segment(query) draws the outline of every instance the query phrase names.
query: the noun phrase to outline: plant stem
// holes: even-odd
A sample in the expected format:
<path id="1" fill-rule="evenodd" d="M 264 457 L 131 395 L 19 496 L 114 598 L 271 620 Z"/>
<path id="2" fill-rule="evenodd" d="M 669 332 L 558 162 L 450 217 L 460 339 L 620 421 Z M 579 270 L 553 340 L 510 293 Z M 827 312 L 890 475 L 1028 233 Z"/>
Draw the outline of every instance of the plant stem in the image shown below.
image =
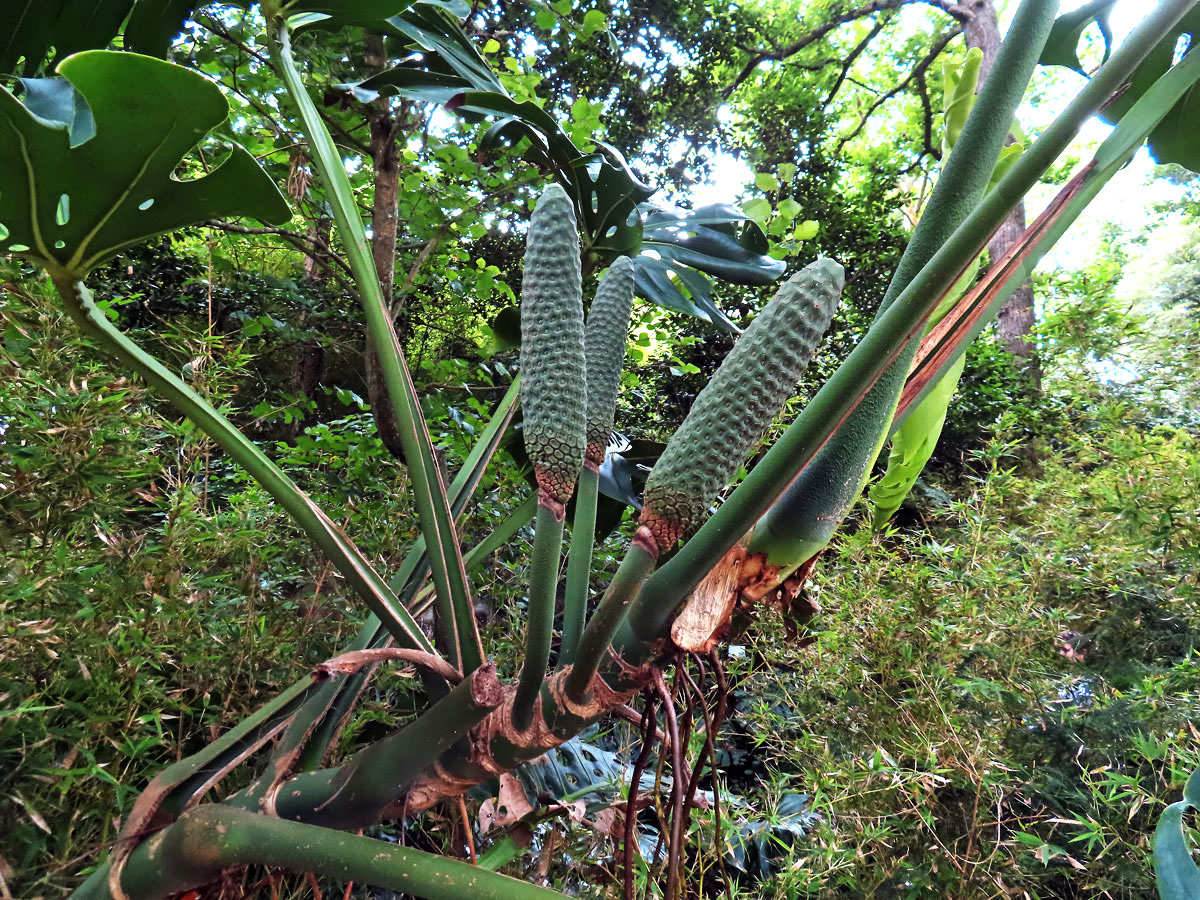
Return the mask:
<path id="1" fill-rule="evenodd" d="M 335 676 L 307 699 L 272 752 L 272 762 L 287 754 L 296 753 L 295 766 L 301 772 L 320 766 L 330 745 L 366 683 L 371 666 L 352 674 Z M 345 650 L 365 650 L 373 644 L 379 631 L 379 622 L 373 615 L 362 625 L 354 641 Z"/>
<path id="2" fill-rule="evenodd" d="M 277 789 L 274 810 L 279 817 L 342 829 L 353 829 L 375 824 L 411 781 L 501 703 L 503 692 L 490 663 L 472 672 L 463 682 L 402 729 L 366 747 L 341 767 L 294 775 Z"/>
<path id="3" fill-rule="evenodd" d="M 457 522 L 460 518 L 507 429 L 518 406 L 520 387 L 519 373 L 496 408 L 491 419 L 457 474 L 449 489 L 450 509 Z M 397 572 L 388 582 L 398 594 L 405 590 L 411 581 L 423 581 L 429 573 L 425 536 L 418 535 Z"/>
<path id="4" fill-rule="evenodd" d="M 646 580 L 654 570 L 657 560 L 657 553 L 652 551 L 653 540 L 643 540 L 643 529 L 639 529 L 639 533 L 623 560 L 599 605 L 583 633 L 577 654 L 566 682 L 567 695 L 574 701 L 584 701 L 592 678 L 597 671 L 616 631 L 624 619 L 627 610 Z"/>
<path id="5" fill-rule="evenodd" d="M 1101 144 L 1091 162 L 1079 171 L 1003 258 L 992 263 L 985 278 L 943 320 L 944 324 L 933 330 L 923 344 L 909 379 L 892 430 L 898 427 L 956 362 L 1017 287 L 1029 277 L 1039 262 L 1115 174 L 1130 160 L 1150 133 L 1200 77 L 1200 54 L 1190 53 L 1154 83 L 1117 124 L 1113 131 Z M 959 323 L 968 322 L 966 330 Z"/>
<path id="6" fill-rule="evenodd" d="M 464 558 L 464 563 L 468 572 L 472 572 L 492 553 L 509 542 L 516 533 L 534 517 L 538 505 L 536 493 L 531 493 L 520 505 L 508 515 L 504 519 L 492 532 L 469 551 Z M 408 608 L 414 616 L 420 616 L 428 606 L 433 589 L 427 585 L 415 597 Z"/>
<path id="7" fill-rule="evenodd" d="M 288 27 L 281 21 L 270 44 L 271 56 L 298 111 L 310 145 L 312 161 L 326 187 L 333 212 L 357 286 L 401 440 L 422 531 L 430 552 L 431 568 L 438 597 L 441 637 L 451 661 L 466 674 L 483 664 L 484 654 L 474 619 L 468 585 L 454 523 L 441 473 L 433 456 L 431 442 L 414 385 L 389 312 L 388 299 L 384 297 L 368 243 L 342 159 L 304 85 L 292 57 Z"/>
<path id="8" fill-rule="evenodd" d="M 183 818 L 140 846 L 131 856 L 120 883 L 131 900 L 156 900 L 213 882 L 227 869 L 249 865 L 264 865 L 313 874 L 342 882 L 352 881 L 436 900 L 563 900 L 562 894 L 455 860 L 374 839 L 302 823 L 273 818 L 222 805 L 208 804 L 189 811 Z M 99 868 L 72 896 L 77 900 L 110 900 L 106 865 Z"/>
<path id="9" fill-rule="evenodd" d="M 599 473 L 590 463 L 585 463 L 578 481 L 565 588 L 562 635 L 557 666 L 561 667 L 573 662 L 583 631 L 589 590 L 597 508 Z"/>
<path id="10" fill-rule="evenodd" d="M 89 289 L 81 282 L 68 283 L 56 281 L 55 285 L 72 317 L 83 331 L 100 343 L 104 350 L 138 374 L 184 414 L 254 478 L 289 514 L 345 577 L 401 646 L 432 652 L 432 648 L 412 617 L 354 544 L 260 449 L 177 376 L 116 328 L 96 305 Z"/>
<path id="11" fill-rule="evenodd" d="M 512 710 L 512 725 L 522 732 L 532 724 L 534 707 L 547 669 L 551 647 L 555 601 L 564 525 L 561 507 L 554 508 L 548 503 L 539 500 L 535 522 L 535 537 L 529 567 L 527 620 L 523 660 Z"/>
<path id="12" fill-rule="evenodd" d="M 1013 207 L 1069 144 L 1084 123 L 1097 112 L 1193 4 L 1195 0 L 1166 0 L 1154 8 L 1062 113 L 977 206 L 879 318 L 861 342 L 732 495 L 699 531 L 648 581 L 630 613 L 631 629 L 623 629 L 619 649 L 637 655 L 661 633 L 674 611 L 718 559 L 749 530 L 845 420 L 905 346 L 923 328 L 925 320 Z"/>

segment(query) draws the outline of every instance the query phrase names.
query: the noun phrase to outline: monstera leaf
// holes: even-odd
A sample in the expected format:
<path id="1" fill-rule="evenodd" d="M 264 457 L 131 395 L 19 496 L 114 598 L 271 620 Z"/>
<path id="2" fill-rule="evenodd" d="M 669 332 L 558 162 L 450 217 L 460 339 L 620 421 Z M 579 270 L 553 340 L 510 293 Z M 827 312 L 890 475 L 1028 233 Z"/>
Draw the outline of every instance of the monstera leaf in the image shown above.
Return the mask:
<path id="1" fill-rule="evenodd" d="M 470 13 L 470 7 L 463 10 L 456 5 L 429 0 L 420 0 L 402 13 L 388 18 L 385 31 L 415 44 L 428 53 L 435 54 L 449 70 L 465 80 L 475 90 L 504 92 L 504 88 L 490 66 L 456 20 Z"/>
<path id="2" fill-rule="evenodd" d="M 1200 809 L 1200 768 L 1192 773 L 1185 786 L 1182 800 L 1167 807 L 1162 814 L 1154 836 L 1153 844 L 1154 864 L 1160 898 L 1164 900 L 1194 900 L 1200 896 L 1200 869 L 1193 860 L 1183 818 L 1189 808 Z"/>
<path id="3" fill-rule="evenodd" d="M 1086 74 L 1078 55 L 1078 45 L 1083 31 L 1095 21 L 1105 44 L 1104 62 L 1111 53 L 1112 33 L 1109 21 L 1112 8 L 1118 0 L 1093 0 L 1088 3 L 1057 18 L 1046 41 L 1040 61 L 1041 65 L 1058 65 L 1067 67 L 1082 74 Z"/>
<path id="4" fill-rule="evenodd" d="M 278 189 L 247 152 L 238 147 L 211 173 L 195 180 L 177 181 L 173 172 L 187 153 L 228 116 L 228 106 L 218 87 L 192 71 L 149 57 L 123 52 L 89 51 L 67 58 L 58 69 L 79 94 L 71 94 L 60 81 L 54 87 L 39 85 L 29 93 L 31 105 L 24 104 L 8 91 L 0 88 L 0 249 L 34 259 L 57 277 L 81 280 L 88 271 L 123 248 L 154 235 L 219 216 L 246 215 L 271 223 L 283 223 L 291 214 Z M 81 115 L 80 103 L 86 101 L 95 135 L 86 140 L 89 117 Z"/>
<path id="5" fill-rule="evenodd" d="M 1100 117 L 1110 124 L 1116 124 L 1145 92 L 1172 66 L 1182 37 L 1189 53 L 1195 52 L 1200 40 L 1200 7 L 1195 7 L 1184 16 L 1169 35 L 1150 52 L 1134 74 L 1127 88 L 1100 112 Z M 1193 86 L 1176 104 L 1151 133 L 1147 141 L 1150 152 L 1158 163 L 1178 163 L 1194 171 L 1200 171 L 1200 141 L 1196 140 L 1197 123 L 1200 119 L 1200 87 Z M 1061 65 L 1082 72 L 1077 53 L 1078 41 L 1084 29 L 1093 21 L 1097 23 L 1108 47 L 1109 37 L 1107 19 L 1114 0 L 1094 0 L 1083 7 L 1059 17 L 1041 59 L 1044 65 Z"/>
<path id="6" fill-rule="evenodd" d="M 786 263 L 768 257 L 768 242 L 758 225 L 738 207 L 720 203 L 689 212 L 673 212 L 643 205 L 655 191 L 639 179 L 616 148 L 596 140 L 597 152 L 583 153 L 550 113 L 532 101 L 516 101 L 505 90 L 459 26 L 430 6 L 429 0 L 388 21 L 394 30 L 429 52 L 419 62 L 414 59 L 359 83 L 342 86 L 366 103 L 380 96 L 400 95 L 421 102 L 438 102 L 470 121 L 495 120 L 477 143 L 483 153 L 506 146 L 517 147 L 528 162 L 553 174 L 571 196 L 583 231 L 585 257 L 593 264 L 606 264 L 622 254 L 635 258 L 637 294 L 671 311 L 694 316 L 730 332 L 739 330 L 714 303 L 708 274 L 737 284 L 764 285 L 781 277 Z"/>
<path id="7" fill-rule="evenodd" d="M 197 4 L 194 0 L 6 0 L 0 19 L 0 72 L 13 72 L 18 62 L 23 60 L 22 71 L 27 76 L 37 73 L 47 61 L 50 50 L 54 50 L 54 62 L 81 51 L 106 47 L 124 27 L 124 45 L 127 50 L 163 57 Z"/>
<path id="8" fill-rule="evenodd" d="M 638 294 L 665 308 L 693 315 L 732 333 L 739 330 L 713 302 L 711 284 L 703 272 L 733 283 L 749 285 L 763 285 L 778 279 L 786 269 L 786 263 L 767 256 L 768 243 L 759 226 L 738 207 L 727 204 L 714 204 L 691 211 L 673 212 L 655 208 L 642 207 L 641 254 L 635 258 Z"/>

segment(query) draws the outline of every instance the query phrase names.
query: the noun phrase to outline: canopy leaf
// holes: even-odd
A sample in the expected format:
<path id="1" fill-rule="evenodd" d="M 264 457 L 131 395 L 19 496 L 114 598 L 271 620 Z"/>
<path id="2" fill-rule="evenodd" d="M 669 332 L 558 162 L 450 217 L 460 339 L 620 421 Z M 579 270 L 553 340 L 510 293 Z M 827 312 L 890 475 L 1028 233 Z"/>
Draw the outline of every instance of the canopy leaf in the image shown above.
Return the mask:
<path id="1" fill-rule="evenodd" d="M 182 30 L 183 24 L 196 5 L 195 0 L 15 0 L 5 4 L 4 16 L 5 26 L 0 32 L 0 72 L 14 72 L 19 62 L 24 75 L 33 75 L 42 69 L 50 52 L 55 51 L 51 63 L 60 61 L 77 52 L 107 47 L 125 23 L 124 48 L 149 55 L 164 56 L 173 38 Z"/>
<path id="2" fill-rule="evenodd" d="M 1174 64 L 1180 54 L 1194 52 L 1200 40 L 1200 7 L 1195 7 L 1182 18 L 1169 35 L 1153 48 L 1135 72 L 1126 89 L 1100 112 L 1101 119 L 1114 125 L 1130 111 L 1138 99 Z M 1193 86 L 1171 109 L 1149 136 L 1146 144 L 1157 163 L 1177 163 L 1195 171 L 1200 171 L 1200 143 L 1196 139 L 1196 124 L 1200 119 L 1200 89 Z M 1094 0 L 1079 9 L 1058 17 L 1040 61 L 1043 65 L 1061 65 L 1083 73 L 1077 50 L 1080 37 L 1089 24 L 1095 21 L 1104 37 L 1107 58 L 1111 37 L 1107 21 L 1110 11 L 1116 0 Z"/>
<path id="3" fill-rule="evenodd" d="M 5 89 L 0 93 L 0 248 L 35 260 L 57 276 L 82 279 L 88 271 L 123 248 L 154 235 L 219 216 L 246 215 L 271 223 L 283 223 L 291 213 L 277 187 L 244 149 L 234 146 L 228 158 L 208 175 L 184 182 L 175 178 L 176 167 L 212 128 L 226 120 L 229 107 L 217 86 L 192 71 L 150 57 L 121 52 L 89 51 L 65 59 L 58 69 L 89 107 L 95 135 L 85 140 L 87 118 L 81 111 L 79 98 L 60 84 L 35 86 L 30 96 L 32 109 Z"/>

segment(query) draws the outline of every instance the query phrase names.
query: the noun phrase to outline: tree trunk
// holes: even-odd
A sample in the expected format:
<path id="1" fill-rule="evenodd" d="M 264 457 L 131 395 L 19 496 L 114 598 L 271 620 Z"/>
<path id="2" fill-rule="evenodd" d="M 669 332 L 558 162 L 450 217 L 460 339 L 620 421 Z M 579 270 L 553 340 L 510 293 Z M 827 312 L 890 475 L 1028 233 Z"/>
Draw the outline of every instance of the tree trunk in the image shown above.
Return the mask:
<path id="1" fill-rule="evenodd" d="M 386 99 L 380 98 L 367 107 L 367 118 L 370 130 L 370 149 L 373 167 L 372 254 L 384 297 L 391 311 L 396 255 L 399 155 L 396 140 L 396 123 Z M 378 434 L 387 449 L 398 459 L 405 458 L 373 342 L 368 333 L 365 351 L 365 379 L 368 397 Z M 382 36 L 369 33 L 365 39 L 365 62 L 368 71 L 379 72 L 386 68 Z"/>
<path id="2" fill-rule="evenodd" d="M 1030 281 L 1026 279 L 1003 305 L 998 316 L 998 332 L 1003 345 L 1021 361 L 1033 391 L 1040 391 L 1040 372 L 1033 335 L 1035 320 L 1033 291 Z M 1001 42 L 997 15 L 993 0 L 965 0 L 955 9 L 962 12 L 965 22 L 964 34 L 969 47 L 979 47 L 983 53 L 980 80 L 981 87 L 990 73 Z M 988 244 L 989 260 L 996 261 L 1019 239 L 1026 226 L 1024 201 L 1021 200 Z"/>

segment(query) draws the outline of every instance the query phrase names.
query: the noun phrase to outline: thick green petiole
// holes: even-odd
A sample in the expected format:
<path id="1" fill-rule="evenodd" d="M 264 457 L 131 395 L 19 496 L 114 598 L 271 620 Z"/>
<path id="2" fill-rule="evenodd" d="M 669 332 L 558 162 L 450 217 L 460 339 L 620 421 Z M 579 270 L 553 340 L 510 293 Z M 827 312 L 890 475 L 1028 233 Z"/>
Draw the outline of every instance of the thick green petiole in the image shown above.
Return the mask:
<path id="1" fill-rule="evenodd" d="M 358 209 L 341 157 L 305 87 L 292 57 L 289 30 L 281 21 L 270 43 L 272 58 L 297 109 L 308 139 L 312 163 L 322 178 L 360 298 L 398 428 L 423 535 L 430 552 L 430 564 L 439 602 L 440 636 L 452 663 L 466 673 L 482 665 L 484 654 L 472 611 L 472 604 L 453 518 L 420 405 L 389 311 L 389 300 L 383 294 Z"/>
<path id="2" fill-rule="evenodd" d="M 1055 121 L 1043 133 L 919 271 L 825 385 L 715 515 L 647 583 L 616 643 L 619 650 L 635 657 L 662 632 L 673 613 L 714 564 L 751 528 L 837 429 L 862 400 L 865 385 L 874 385 L 907 343 L 923 329 L 924 322 L 1011 209 L 1067 147 L 1083 125 L 1131 75 L 1150 50 L 1165 37 L 1193 3 L 1188 0 L 1169 0 L 1154 8 Z"/>
<path id="3" fill-rule="evenodd" d="M 497 406 L 492 418 L 453 480 L 449 490 L 449 499 L 451 511 L 457 522 L 460 519 L 486 469 L 487 465 L 503 438 L 518 406 L 520 390 L 520 378 L 518 374 Z M 388 582 L 397 593 L 403 593 L 413 581 L 419 583 L 427 577 L 430 569 L 424 534 L 418 535 L 396 574 Z"/>
<path id="4" fill-rule="evenodd" d="M 263 865 L 312 874 L 342 882 L 353 881 L 434 900 L 563 900 L 559 893 L 458 861 L 362 836 L 279 819 L 221 805 L 211 804 L 196 808 L 133 852 L 122 875 L 121 885 L 130 900 L 156 900 L 213 882 L 227 869 L 249 865 Z M 73 896 L 78 900 L 110 900 L 107 864 L 97 869 Z"/>
<path id="5" fill-rule="evenodd" d="M 599 474 L 593 465 L 585 464 L 578 481 L 574 518 L 572 526 L 564 602 L 562 637 L 558 659 L 559 668 L 573 662 L 583 631 L 589 590 L 597 508 Z"/>
<path id="6" fill-rule="evenodd" d="M 115 327 L 95 304 L 91 292 L 82 282 L 64 283 L 55 281 L 55 285 L 73 319 L 85 333 L 100 343 L 104 350 L 142 377 L 162 396 L 172 403 L 254 478 L 289 514 L 328 557 L 394 637 L 400 646 L 432 652 L 431 646 L 412 617 L 358 549 L 326 515 L 260 450 L 222 415 L 179 378 Z"/>
<path id="7" fill-rule="evenodd" d="M 600 604 L 587 625 L 580 642 L 579 649 L 566 682 L 567 695 L 574 701 L 585 701 L 592 678 L 599 668 L 618 628 L 622 623 L 629 607 L 657 564 L 657 546 L 646 528 L 642 527 L 613 578 Z"/>
<path id="8" fill-rule="evenodd" d="M 529 581 L 527 618 L 523 660 L 512 710 L 512 725 L 523 732 L 532 724 L 535 704 L 547 671 L 551 646 L 556 592 L 564 526 L 562 508 L 549 502 L 539 501 L 535 521 L 535 537 L 529 567 Z"/>
<path id="9" fill-rule="evenodd" d="M 273 811 L 281 818 L 310 822 L 332 828 L 348 829 L 364 827 L 378 821 L 411 781 L 502 702 L 503 692 L 490 663 L 473 672 L 459 685 L 401 730 L 364 748 L 343 766 L 295 775 L 277 788 Z"/>
<path id="10" fill-rule="evenodd" d="M 537 495 L 533 492 L 488 535 L 467 553 L 463 560 L 468 572 L 474 572 L 488 556 L 511 541 L 518 531 L 533 519 L 537 508 Z M 426 585 L 413 599 L 408 608 L 414 616 L 419 616 L 427 609 L 432 598 L 432 588 Z"/>

